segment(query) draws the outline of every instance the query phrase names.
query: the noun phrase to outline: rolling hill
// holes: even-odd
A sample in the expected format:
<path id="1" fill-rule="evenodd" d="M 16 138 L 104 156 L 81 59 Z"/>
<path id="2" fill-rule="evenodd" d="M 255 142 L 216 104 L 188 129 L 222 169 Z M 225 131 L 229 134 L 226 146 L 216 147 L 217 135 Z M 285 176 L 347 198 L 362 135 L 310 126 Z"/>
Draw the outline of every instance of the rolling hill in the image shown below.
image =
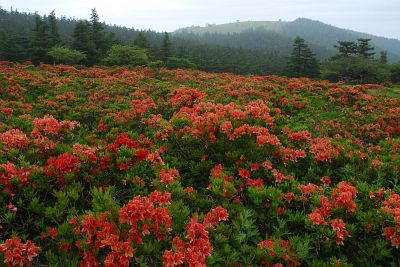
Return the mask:
<path id="1" fill-rule="evenodd" d="M 336 50 L 332 47 L 339 40 L 355 40 L 359 38 L 371 38 L 377 53 L 383 50 L 388 51 L 388 57 L 390 62 L 400 60 L 400 40 L 387 38 L 340 28 L 314 20 L 303 18 L 299 18 L 291 22 L 283 21 L 250 21 L 230 23 L 218 25 L 208 25 L 204 27 L 195 26 L 182 28 L 174 32 L 175 34 L 183 38 L 195 38 L 200 41 L 208 43 L 221 43 L 235 47 L 246 47 L 256 49 L 270 46 L 273 50 L 276 46 L 279 52 L 287 53 L 291 46 L 291 40 L 299 35 L 307 41 L 321 59 L 330 57 Z M 255 32 L 258 40 L 254 43 L 254 38 L 249 38 L 249 35 L 254 35 Z M 271 43 L 276 44 L 271 47 Z"/>

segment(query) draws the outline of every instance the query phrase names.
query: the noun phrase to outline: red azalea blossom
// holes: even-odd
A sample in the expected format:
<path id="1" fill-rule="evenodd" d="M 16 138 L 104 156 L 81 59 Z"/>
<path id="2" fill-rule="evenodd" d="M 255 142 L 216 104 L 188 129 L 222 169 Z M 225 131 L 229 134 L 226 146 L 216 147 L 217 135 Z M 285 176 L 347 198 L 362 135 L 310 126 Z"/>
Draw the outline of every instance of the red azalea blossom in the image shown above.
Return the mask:
<path id="1" fill-rule="evenodd" d="M 161 169 L 160 172 L 160 181 L 168 186 L 169 186 L 179 177 L 179 173 L 177 170 L 173 169 L 168 170 L 168 172 L 163 169 Z"/>
<path id="2" fill-rule="evenodd" d="M 345 224 L 342 219 L 332 219 L 331 224 L 331 225 L 333 229 L 336 233 L 336 243 L 338 244 L 342 244 L 343 246 L 343 242 L 346 237 L 351 237 L 347 230 L 345 228 Z"/>
<path id="3" fill-rule="evenodd" d="M 35 244 L 30 241 L 23 243 L 21 241 L 18 237 L 13 237 L 15 238 L 7 239 L 4 244 L 0 244 L 0 253 L 3 253 L 4 257 L 4 263 L 10 266 L 24 266 L 29 265 L 38 254 L 41 250 L 40 248 L 35 246 Z"/>
<path id="4" fill-rule="evenodd" d="M 206 257 L 210 255 L 213 249 L 213 248 L 209 240 L 207 228 L 214 229 L 220 221 L 226 221 L 228 218 L 228 213 L 223 207 L 217 207 L 205 216 L 203 223 L 199 223 L 196 216 L 192 218 L 186 227 L 188 233 L 186 237 L 189 241 L 185 244 L 179 237 L 175 237 L 172 242 L 175 246 L 175 250 L 168 250 L 164 252 L 163 259 L 163 266 L 167 267 L 171 267 L 187 263 L 189 267 L 206 266 Z"/>
<path id="5" fill-rule="evenodd" d="M 318 224 L 327 225 L 327 223 L 324 219 L 323 215 L 320 210 L 320 209 L 317 208 L 313 210 L 312 213 L 308 214 L 307 217 L 311 220 L 313 224 L 320 225 Z"/>
<path id="6" fill-rule="evenodd" d="M 29 146 L 30 141 L 26 135 L 21 130 L 17 129 L 12 129 L 3 133 L 0 133 L 0 141 L 3 145 L 3 150 L 26 148 Z"/>
<path id="7" fill-rule="evenodd" d="M 343 181 L 338 183 L 338 187 L 333 190 L 332 195 L 332 203 L 333 207 L 345 207 L 350 212 L 354 212 L 356 209 L 356 205 L 353 199 L 357 194 L 358 192 L 355 187 L 350 184 Z"/>
<path id="8" fill-rule="evenodd" d="M 313 143 L 310 148 L 310 152 L 315 155 L 315 160 L 316 162 L 325 161 L 329 162 L 334 158 L 335 158 L 339 155 L 340 149 L 332 145 L 332 139 L 330 138 L 314 138 Z"/>

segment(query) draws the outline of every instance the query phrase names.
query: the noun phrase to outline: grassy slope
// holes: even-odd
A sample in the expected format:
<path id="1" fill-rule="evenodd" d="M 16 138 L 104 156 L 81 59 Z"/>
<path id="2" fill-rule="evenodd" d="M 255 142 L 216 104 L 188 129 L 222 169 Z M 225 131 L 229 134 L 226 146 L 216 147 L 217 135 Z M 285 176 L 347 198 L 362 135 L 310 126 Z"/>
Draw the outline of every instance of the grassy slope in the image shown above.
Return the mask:
<path id="1" fill-rule="evenodd" d="M 260 28 L 274 32 L 281 33 L 283 29 L 283 26 L 288 22 L 278 21 L 244 21 L 246 22 L 241 22 L 229 23 L 217 25 L 208 25 L 204 27 L 193 27 L 183 28 L 193 33 L 203 34 L 207 32 L 212 33 L 219 33 L 223 34 L 232 33 L 239 33 L 246 30 Z"/>

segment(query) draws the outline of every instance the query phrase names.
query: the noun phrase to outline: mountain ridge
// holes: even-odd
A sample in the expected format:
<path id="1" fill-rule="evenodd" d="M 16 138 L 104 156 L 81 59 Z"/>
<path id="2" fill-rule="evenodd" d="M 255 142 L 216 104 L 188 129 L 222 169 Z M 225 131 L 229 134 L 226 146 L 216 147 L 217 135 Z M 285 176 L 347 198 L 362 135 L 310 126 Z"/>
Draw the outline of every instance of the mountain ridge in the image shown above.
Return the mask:
<path id="1" fill-rule="evenodd" d="M 204 27 L 196 26 L 185 27 L 177 30 L 174 33 L 182 37 L 192 34 L 201 37 L 208 34 L 221 35 L 227 35 L 242 34 L 248 31 L 264 30 L 266 32 L 272 32 L 281 36 L 292 39 L 299 36 L 305 39 L 311 46 L 318 46 L 322 47 L 327 51 L 327 55 L 335 52 L 334 46 L 339 40 L 348 41 L 353 41 L 359 38 L 371 38 L 371 43 L 375 46 L 377 54 L 381 51 L 388 51 L 389 60 L 392 62 L 400 60 L 400 40 L 393 38 L 389 38 L 342 28 L 318 21 L 305 18 L 297 18 L 296 20 L 290 21 L 241 21 L 216 25 L 210 24 Z M 325 55 L 320 58 L 327 58 Z"/>

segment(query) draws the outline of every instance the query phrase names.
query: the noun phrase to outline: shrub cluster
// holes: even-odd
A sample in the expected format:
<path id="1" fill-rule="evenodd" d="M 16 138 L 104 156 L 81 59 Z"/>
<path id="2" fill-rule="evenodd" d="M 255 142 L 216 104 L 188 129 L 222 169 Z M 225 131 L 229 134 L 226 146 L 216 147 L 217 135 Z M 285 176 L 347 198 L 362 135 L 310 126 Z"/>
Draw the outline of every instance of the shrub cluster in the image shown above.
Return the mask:
<path id="1" fill-rule="evenodd" d="M 77 69 L 67 65 L 34 67 L 28 64 L 1 62 L 0 70 L 0 261 L 9 266 L 40 265 L 81 266 L 346 266 L 399 265 L 400 227 L 400 155 L 400 98 L 387 88 L 377 85 L 350 86 L 301 78 L 238 76 L 231 74 L 211 74 L 193 70 L 102 68 Z"/>

